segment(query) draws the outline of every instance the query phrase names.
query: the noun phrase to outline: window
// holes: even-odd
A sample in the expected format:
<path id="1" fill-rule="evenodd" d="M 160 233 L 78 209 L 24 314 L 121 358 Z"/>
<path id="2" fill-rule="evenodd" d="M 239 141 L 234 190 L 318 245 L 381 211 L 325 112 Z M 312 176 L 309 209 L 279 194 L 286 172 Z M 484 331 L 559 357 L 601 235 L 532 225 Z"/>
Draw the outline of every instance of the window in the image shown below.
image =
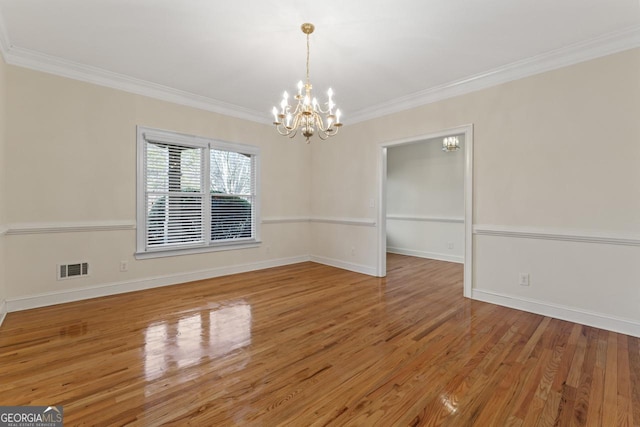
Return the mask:
<path id="1" fill-rule="evenodd" d="M 138 127 L 137 250 L 137 258 L 166 256 L 215 250 L 233 249 L 259 244 L 259 215 L 257 191 L 259 148 L 252 146 L 218 141 L 160 130 Z"/>

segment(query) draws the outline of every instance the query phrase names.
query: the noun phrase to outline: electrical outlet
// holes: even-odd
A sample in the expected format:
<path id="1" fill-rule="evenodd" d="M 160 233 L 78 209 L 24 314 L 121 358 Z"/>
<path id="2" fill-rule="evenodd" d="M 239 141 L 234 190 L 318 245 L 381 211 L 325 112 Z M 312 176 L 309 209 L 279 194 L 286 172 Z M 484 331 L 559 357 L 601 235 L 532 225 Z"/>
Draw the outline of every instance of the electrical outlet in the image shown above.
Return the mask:
<path id="1" fill-rule="evenodd" d="M 453 242 L 449 242 L 448 245 L 448 249 L 453 250 L 454 248 L 454 244 Z"/>
<path id="2" fill-rule="evenodd" d="M 356 253 L 355 247 L 352 247 L 351 250 L 351 255 L 354 256 L 355 256 L 355 251 Z"/>
<path id="3" fill-rule="evenodd" d="M 126 261 L 121 261 L 120 264 L 120 272 L 124 272 L 128 271 L 128 262 Z"/>
<path id="4" fill-rule="evenodd" d="M 530 286 L 530 278 L 529 273 L 520 273 L 519 278 L 519 285 L 522 286 Z"/>

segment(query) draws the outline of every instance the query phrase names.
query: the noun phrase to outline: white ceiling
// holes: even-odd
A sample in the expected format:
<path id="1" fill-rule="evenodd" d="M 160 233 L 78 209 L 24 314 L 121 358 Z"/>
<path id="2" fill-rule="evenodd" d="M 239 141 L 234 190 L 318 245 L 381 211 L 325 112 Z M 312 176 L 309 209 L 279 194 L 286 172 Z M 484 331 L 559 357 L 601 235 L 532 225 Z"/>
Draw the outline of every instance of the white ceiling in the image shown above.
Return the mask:
<path id="1" fill-rule="evenodd" d="M 284 89 L 292 91 L 305 72 L 305 37 L 299 27 L 304 21 L 316 24 L 316 30 L 311 36 L 311 80 L 318 95 L 332 85 L 338 105 L 344 112 L 344 123 L 405 108 L 574 62 L 640 45 L 640 0 L 257 0 L 233 1 L 207 0 L 0 0 L 0 46 L 7 62 L 159 97 L 268 123 L 272 106 L 278 103 Z"/>

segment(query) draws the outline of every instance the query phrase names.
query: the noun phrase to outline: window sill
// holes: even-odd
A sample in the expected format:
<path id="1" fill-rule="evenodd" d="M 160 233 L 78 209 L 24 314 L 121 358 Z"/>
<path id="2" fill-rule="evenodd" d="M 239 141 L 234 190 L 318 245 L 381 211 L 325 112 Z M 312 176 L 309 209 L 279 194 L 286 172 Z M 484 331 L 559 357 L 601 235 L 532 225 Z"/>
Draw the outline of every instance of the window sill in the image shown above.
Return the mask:
<path id="1" fill-rule="evenodd" d="M 253 248 L 259 247 L 262 242 L 258 240 L 253 242 L 253 241 L 242 243 L 238 243 L 219 245 L 184 248 L 180 248 L 165 250 L 159 250 L 143 252 L 136 252 L 134 255 L 136 259 L 147 259 L 197 254 L 211 252 L 216 252 L 234 250 Z"/>

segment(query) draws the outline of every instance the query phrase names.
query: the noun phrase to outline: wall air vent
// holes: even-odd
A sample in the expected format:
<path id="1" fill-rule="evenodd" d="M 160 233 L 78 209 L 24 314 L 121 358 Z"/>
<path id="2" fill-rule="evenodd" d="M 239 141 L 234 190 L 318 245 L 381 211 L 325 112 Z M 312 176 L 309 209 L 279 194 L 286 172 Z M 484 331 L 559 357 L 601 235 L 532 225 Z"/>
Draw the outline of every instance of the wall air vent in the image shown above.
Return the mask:
<path id="1" fill-rule="evenodd" d="M 62 264 L 58 266 L 58 280 L 67 279 L 77 277 L 86 276 L 89 274 L 88 269 L 88 262 L 82 262 L 78 263 Z"/>

